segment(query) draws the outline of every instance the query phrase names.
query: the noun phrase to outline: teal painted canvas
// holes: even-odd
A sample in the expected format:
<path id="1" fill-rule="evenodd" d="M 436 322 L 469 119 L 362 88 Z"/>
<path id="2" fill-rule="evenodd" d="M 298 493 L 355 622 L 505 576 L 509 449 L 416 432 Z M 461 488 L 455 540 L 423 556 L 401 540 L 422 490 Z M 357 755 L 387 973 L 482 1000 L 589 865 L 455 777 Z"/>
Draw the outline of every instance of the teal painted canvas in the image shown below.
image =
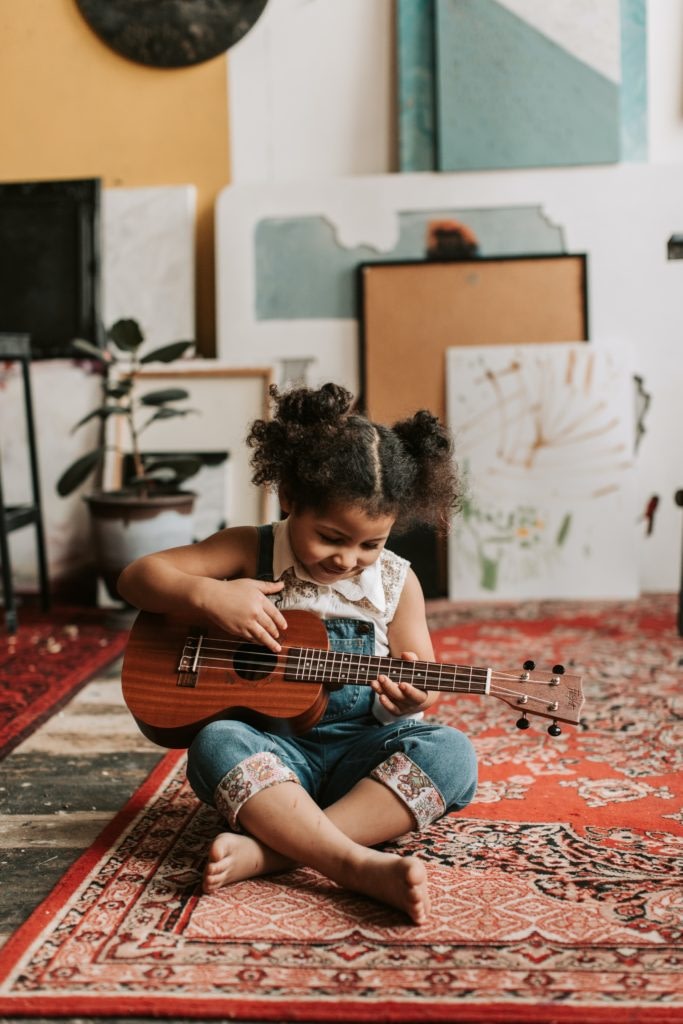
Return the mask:
<path id="1" fill-rule="evenodd" d="M 621 0 L 621 160 L 633 162 L 646 161 L 648 157 L 647 102 L 647 30 L 645 0 Z"/>
<path id="2" fill-rule="evenodd" d="M 337 240 L 333 225 L 321 215 L 285 218 L 265 218 L 257 223 L 254 236 L 255 268 L 255 311 L 257 320 L 322 319 L 354 318 L 357 312 L 356 269 L 360 263 L 379 260 L 407 260 L 424 258 L 428 225 L 431 221 L 454 219 L 465 223 L 477 237 L 480 256 L 561 253 L 567 251 L 562 226 L 551 223 L 538 205 L 469 210 L 449 209 L 401 212 L 397 215 L 399 231 L 396 247 L 383 252 L 368 246 L 343 247 Z"/>
<path id="3" fill-rule="evenodd" d="M 396 0 L 396 33 L 398 162 L 400 171 L 472 169 L 477 161 L 487 167 L 524 166 L 647 160 L 647 31 L 646 0 L 464 0 Z M 461 139 L 454 133 L 467 125 L 474 138 Z M 600 123 L 608 125 L 606 137 L 601 136 Z M 541 75 L 543 65 L 549 73 L 544 81 Z M 493 143 L 486 137 L 496 128 Z M 492 53 L 496 31 L 499 38 Z"/>
<path id="4" fill-rule="evenodd" d="M 396 0 L 397 89 L 399 169 L 403 171 L 427 171 L 436 169 L 435 132 L 435 109 L 434 0 Z"/>
<path id="5" fill-rule="evenodd" d="M 471 170 L 591 164 L 617 162 L 620 157 L 620 33 L 619 0 L 601 0 L 601 4 L 574 2 L 570 18 L 565 3 L 561 6 L 548 0 L 542 6 L 532 0 L 436 0 L 436 39 L 438 106 L 438 165 L 441 170 Z"/>

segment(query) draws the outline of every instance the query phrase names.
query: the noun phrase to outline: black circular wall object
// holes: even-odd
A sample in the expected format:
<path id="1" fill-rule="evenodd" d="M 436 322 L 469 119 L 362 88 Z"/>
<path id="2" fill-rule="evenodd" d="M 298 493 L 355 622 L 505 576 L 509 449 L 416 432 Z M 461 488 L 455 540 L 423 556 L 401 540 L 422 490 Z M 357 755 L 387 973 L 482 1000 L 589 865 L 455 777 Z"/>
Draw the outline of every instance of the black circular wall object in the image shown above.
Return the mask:
<path id="1" fill-rule="evenodd" d="M 163 68 L 179 68 L 207 61 L 224 52 L 246 34 L 257 21 L 267 4 L 267 0 L 76 0 L 77 7 L 85 20 L 106 45 L 123 56 L 138 63 Z"/>

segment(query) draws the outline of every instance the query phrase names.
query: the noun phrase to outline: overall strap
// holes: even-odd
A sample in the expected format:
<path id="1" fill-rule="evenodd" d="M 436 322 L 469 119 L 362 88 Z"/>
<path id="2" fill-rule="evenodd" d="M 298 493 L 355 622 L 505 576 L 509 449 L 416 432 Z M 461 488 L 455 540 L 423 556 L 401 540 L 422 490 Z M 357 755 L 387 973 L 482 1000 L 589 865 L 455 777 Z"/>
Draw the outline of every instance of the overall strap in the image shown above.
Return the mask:
<path id="1" fill-rule="evenodd" d="M 272 524 L 266 524 L 257 527 L 258 539 L 258 547 L 256 579 L 268 581 L 273 581 L 273 567 L 274 536 Z"/>

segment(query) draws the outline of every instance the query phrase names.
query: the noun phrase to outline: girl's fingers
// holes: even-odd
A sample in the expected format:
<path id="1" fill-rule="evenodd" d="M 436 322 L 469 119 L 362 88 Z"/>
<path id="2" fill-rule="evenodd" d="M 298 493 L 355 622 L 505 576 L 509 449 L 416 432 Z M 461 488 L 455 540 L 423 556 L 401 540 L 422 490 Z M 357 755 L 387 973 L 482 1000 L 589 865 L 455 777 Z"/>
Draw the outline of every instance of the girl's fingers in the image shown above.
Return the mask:
<path id="1" fill-rule="evenodd" d="M 263 603 L 262 608 L 263 613 L 273 622 L 277 631 L 286 630 L 287 628 L 287 621 L 283 615 L 272 601 L 266 598 Z"/>
<path id="2" fill-rule="evenodd" d="M 398 684 L 394 683 L 387 676 L 380 676 L 378 680 L 379 685 L 377 691 L 394 705 L 401 701 L 404 696 Z"/>
<path id="3" fill-rule="evenodd" d="M 251 639 L 261 644 L 276 653 L 281 652 L 281 646 L 273 635 L 264 627 L 257 624 L 252 631 L 251 635 Z"/>

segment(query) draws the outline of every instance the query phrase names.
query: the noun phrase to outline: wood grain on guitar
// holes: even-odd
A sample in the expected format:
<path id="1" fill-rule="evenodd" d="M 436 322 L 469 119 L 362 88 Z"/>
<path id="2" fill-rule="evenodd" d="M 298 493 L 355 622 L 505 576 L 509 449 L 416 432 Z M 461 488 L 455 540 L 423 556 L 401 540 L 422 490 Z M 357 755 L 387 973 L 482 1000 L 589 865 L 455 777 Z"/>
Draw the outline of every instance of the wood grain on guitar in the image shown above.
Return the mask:
<path id="1" fill-rule="evenodd" d="M 291 611 L 286 614 L 288 629 L 281 637 L 282 649 L 279 654 L 203 623 L 191 626 L 175 618 L 141 611 L 132 628 L 123 664 L 122 679 L 123 697 L 143 734 L 164 747 L 187 747 L 203 725 L 220 718 L 246 718 L 271 731 L 301 733 L 313 727 L 324 714 L 330 691 L 345 685 L 368 685 L 381 674 L 424 690 L 494 696 L 521 713 L 516 725 L 526 729 L 529 715 L 551 719 L 550 735 L 560 735 L 559 721 L 577 725 L 584 700 L 581 676 L 567 674 L 559 664 L 550 672 L 538 672 L 530 662 L 521 670 L 499 671 L 491 668 L 343 653 L 329 650 L 324 622 L 311 612 Z"/>

